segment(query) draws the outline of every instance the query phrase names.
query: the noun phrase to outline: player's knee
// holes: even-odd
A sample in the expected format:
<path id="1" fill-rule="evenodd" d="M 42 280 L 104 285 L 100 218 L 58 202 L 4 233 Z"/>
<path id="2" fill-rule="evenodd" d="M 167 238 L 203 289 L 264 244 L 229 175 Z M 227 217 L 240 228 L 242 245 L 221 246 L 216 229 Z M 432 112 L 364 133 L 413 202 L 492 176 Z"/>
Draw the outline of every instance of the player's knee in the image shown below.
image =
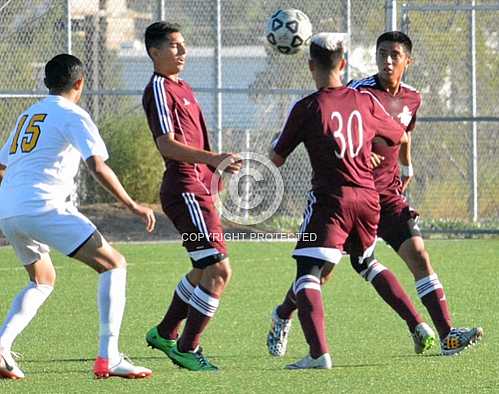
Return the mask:
<path id="1" fill-rule="evenodd" d="M 29 276 L 31 282 L 42 285 L 54 286 L 56 279 L 56 272 L 49 258 L 47 259 L 43 259 L 25 267 Z"/>
<path id="2" fill-rule="evenodd" d="M 350 254 L 350 262 L 352 267 L 359 275 L 363 276 L 363 272 L 367 270 L 369 262 L 370 262 L 371 258 L 369 258 L 365 259 L 361 261 L 360 256 L 352 254 Z M 373 260 L 375 258 L 373 257 L 372 257 Z"/>
<path id="3" fill-rule="evenodd" d="M 225 284 L 228 283 L 232 276 L 232 271 L 229 260 L 225 259 L 219 263 L 216 264 L 217 268 L 217 273 L 219 277 Z"/>
<path id="4" fill-rule="evenodd" d="M 51 271 L 47 273 L 47 275 L 42 278 L 38 283 L 43 285 L 47 285 L 53 287 L 55 286 L 56 278 L 56 274 L 55 270 L 51 270 Z"/>
<path id="5" fill-rule="evenodd" d="M 232 270 L 228 259 L 225 259 L 220 262 L 211 265 L 206 268 L 205 271 L 211 278 L 218 288 L 220 286 L 225 287 L 228 283 L 232 275 Z"/>
<path id="6" fill-rule="evenodd" d="M 194 287 L 198 285 L 202 278 L 203 274 L 203 270 L 198 268 L 193 268 L 186 276 L 190 282 Z"/>
<path id="7" fill-rule="evenodd" d="M 99 273 L 119 268 L 126 268 L 127 264 L 125 257 L 121 254 L 115 250 L 113 248 L 113 251 L 111 257 L 105 263 L 101 264 L 98 270 Z"/>
<path id="8" fill-rule="evenodd" d="M 372 283 L 373 280 L 381 273 L 387 269 L 385 266 L 378 262 L 374 255 L 364 258 L 360 256 L 351 256 L 350 260 L 353 267 L 360 276 L 367 281 Z"/>
<path id="9" fill-rule="evenodd" d="M 423 248 L 414 251 L 413 256 L 412 254 L 414 264 L 413 265 L 413 272 L 415 276 L 420 278 L 426 276 L 430 275 L 432 273 L 432 269 L 428 252 Z"/>
<path id="10" fill-rule="evenodd" d="M 55 285 L 56 279 L 56 275 L 55 270 L 51 270 L 44 272 L 35 274 L 34 278 L 32 278 L 33 282 L 34 282 L 38 285 L 44 285 L 54 287 Z"/>
<path id="11" fill-rule="evenodd" d="M 333 270 L 335 265 L 330 263 L 326 263 L 323 267 L 321 272 L 321 276 L 320 281 L 321 285 L 323 285 L 329 281 L 332 278 L 333 274 Z"/>
<path id="12" fill-rule="evenodd" d="M 297 256 L 295 258 L 297 265 L 297 269 L 296 280 L 303 276 L 310 275 L 314 276 L 318 279 L 321 280 L 322 269 L 325 263 L 325 261 L 314 258 L 303 256 Z"/>

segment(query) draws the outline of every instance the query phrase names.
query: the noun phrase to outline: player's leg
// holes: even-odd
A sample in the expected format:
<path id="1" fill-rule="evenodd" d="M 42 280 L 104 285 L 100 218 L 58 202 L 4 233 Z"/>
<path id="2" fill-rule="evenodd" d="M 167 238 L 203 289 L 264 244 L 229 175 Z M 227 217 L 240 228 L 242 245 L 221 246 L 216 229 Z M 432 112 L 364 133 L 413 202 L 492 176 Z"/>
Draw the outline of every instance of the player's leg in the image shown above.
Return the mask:
<path id="1" fill-rule="evenodd" d="M 211 319 L 215 314 L 218 308 L 219 301 L 224 291 L 230 280 L 231 274 L 231 269 L 228 257 L 222 260 L 214 263 L 202 268 L 203 275 L 201 280 L 193 291 L 189 304 L 189 308 L 187 318 L 184 329 L 177 345 L 178 350 L 182 352 L 191 352 L 196 350 L 199 346 L 202 335 Z"/>
<path id="2" fill-rule="evenodd" d="M 352 267 L 367 281 L 371 283 L 378 294 L 406 323 L 415 343 L 415 351 L 418 355 L 431 348 L 435 340 L 435 336 L 432 330 L 423 320 L 417 311 L 409 296 L 403 288 L 394 274 L 377 260 L 373 255 L 363 260 L 362 264 L 359 264 L 360 255 L 351 254 L 351 259 Z"/>
<path id="3" fill-rule="evenodd" d="M 300 323 L 309 347 L 309 355 L 298 361 L 286 367 L 290 369 L 321 368 L 330 369 L 332 365 L 325 332 L 324 313 L 321 288 L 321 271 L 326 263 L 334 265 L 338 263 L 342 256 L 342 246 L 348 235 L 345 228 L 349 228 L 350 222 L 342 226 L 341 219 L 339 198 L 333 196 L 311 193 L 310 198 L 313 202 L 300 229 L 300 234 L 316 234 L 313 238 L 300 237 L 292 257 L 297 261 L 297 273 L 294 286 Z"/>
<path id="4" fill-rule="evenodd" d="M 14 299 L 5 320 L 0 328 L 0 378 L 19 379 L 24 378 L 24 374 L 20 369 L 12 356 L 11 350 L 15 340 L 33 319 L 41 306 L 49 296 L 53 290 L 56 276 L 55 271 L 48 253 L 50 249 L 45 245 L 34 241 L 20 231 L 15 218 L 1 220 L 0 226 L 3 232 L 13 247 L 19 259 L 24 265 L 30 279 L 29 284 L 18 293 Z"/>
<path id="5" fill-rule="evenodd" d="M 396 250 L 400 256 L 406 263 L 413 275 L 415 280 L 416 288 L 419 298 L 428 311 L 437 330 L 441 339 L 445 337 L 450 331 L 452 327 L 452 320 L 443 287 L 437 275 L 433 270 L 430 261 L 428 253 L 425 249 L 422 237 L 417 235 L 407 237 Z"/>
<path id="6" fill-rule="evenodd" d="M 271 315 L 271 327 L 267 335 L 267 348 L 270 354 L 277 357 L 281 357 L 286 354 L 288 338 L 292 322 L 292 315 L 297 308 L 296 297 L 294 290 L 295 281 L 293 281 L 288 290 L 282 303 L 274 308 Z M 299 228 L 301 229 L 309 222 L 315 205 L 316 205 L 316 198 L 313 193 L 309 193 L 301 227 Z"/>
<path id="7" fill-rule="evenodd" d="M 409 296 L 393 273 L 386 267 L 379 262 L 374 256 L 375 237 L 379 215 L 373 216 L 373 205 L 378 204 L 373 200 L 371 202 L 369 196 L 366 196 L 366 201 L 362 205 L 365 209 L 360 213 L 356 237 L 357 235 L 361 249 L 354 248 L 350 253 L 352 267 L 367 281 L 371 283 L 376 291 L 380 296 L 406 323 L 414 339 L 416 353 L 420 353 L 431 348 L 435 339 L 434 334 L 430 327 L 425 323 L 417 311 Z"/>
<path id="8" fill-rule="evenodd" d="M 267 335 L 267 348 L 270 354 L 277 357 L 281 357 L 285 355 L 287 348 L 288 339 L 292 324 L 292 316 L 297 307 L 296 294 L 295 296 L 294 287 L 295 281 L 293 281 L 290 286 L 282 303 L 274 308 L 271 317 L 271 327 Z M 328 262 L 325 262 L 321 270 L 321 276 L 320 280 L 321 286 L 323 285 L 331 279 L 333 271 L 335 265 Z"/>
<path id="9" fill-rule="evenodd" d="M 211 320 L 214 316 L 218 308 L 221 296 L 229 281 L 231 276 L 231 270 L 229 260 L 223 253 L 218 256 L 211 256 L 212 260 L 208 261 L 205 259 L 195 262 L 196 266 L 202 269 L 203 273 L 201 281 L 193 290 L 189 305 L 186 322 L 182 333 L 176 345 L 167 353 L 173 362 L 181 367 L 195 371 L 213 371 L 219 369 L 209 362 L 201 352 L 200 345 L 201 338 Z"/>
<path id="10" fill-rule="evenodd" d="M 202 275 L 202 269 L 194 268 L 185 275 L 179 281 L 174 291 L 170 302 L 163 318 L 159 324 L 150 328 L 146 334 L 145 339 L 149 347 L 160 350 L 166 355 L 175 346 L 179 333 L 180 326 L 187 317 L 190 299 L 195 288 L 201 279 Z M 161 200 L 163 211 L 173 223 L 183 238 L 190 235 L 191 231 L 197 236 L 197 231 L 195 226 L 190 218 L 189 206 L 183 198 L 171 198 L 161 193 Z M 184 239 L 184 246 L 190 240 Z"/>
<path id="11" fill-rule="evenodd" d="M 78 259 L 98 272 L 100 277 L 97 297 L 98 301 L 100 326 L 99 337 L 99 354 L 94 368 L 95 376 L 100 377 L 117 376 L 138 378 L 151 375 L 151 371 L 141 367 L 137 367 L 125 360 L 118 350 L 119 333 L 125 305 L 126 273 L 126 262 L 123 256 L 113 249 L 96 229 L 89 219 L 77 211 L 74 207 L 66 206 L 49 211 L 34 218 L 25 217 L 30 229 L 30 234 L 33 238 L 58 250 L 65 255 Z"/>
<path id="12" fill-rule="evenodd" d="M 137 366 L 126 360 L 119 350 L 119 337 L 126 300 L 126 259 L 110 245 L 98 231 L 94 230 L 90 237 L 83 241 L 83 243 L 67 255 L 84 263 L 99 273 L 99 285 L 97 297 L 100 324 L 99 335 L 99 349 L 98 356 L 94 365 L 94 373 L 97 378 L 106 378 L 112 376 L 116 376 L 128 378 L 141 378 L 150 376 L 152 373 L 149 369 Z"/>
<path id="13" fill-rule="evenodd" d="M 392 237 L 390 244 L 398 253 L 405 262 L 411 271 L 416 281 L 416 288 L 418 295 L 431 317 L 440 337 L 442 353 L 446 355 L 456 354 L 479 341 L 483 335 L 483 331 L 480 327 L 470 328 L 453 328 L 451 315 L 443 287 L 437 275 L 432 268 L 429 255 L 425 248 L 423 239 L 416 222 L 415 218 L 411 217 L 406 221 L 407 217 L 402 212 L 401 216 L 399 237 Z"/>
<path id="14" fill-rule="evenodd" d="M 324 308 L 322 298 L 320 281 L 321 271 L 325 261 L 316 258 L 304 256 L 294 256 L 297 264 L 297 272 L 294 291 L 296 295 L 298 311 L 298 315 L 303 332 L 309 347 L 309 354 L 302 359 L 292 364 L 287 365 L 286 369 L 307 369 L 311 368 L 324 369 L 328 369 L 332 367 L 332 363 L 327 342 L 324 317 Z"/>
<path id="15" fill-rule="evenodd" d="M 183 331 L 175 346 L 167 354 L 176 365 L 195 371 L 212 371 L 218 369 L 208 361 L 201 352 L 199 345 L 201 337 L 218 308 L 220 298 L 231 277 L 231 269 L 226 250 L 220 218 L 210 196 L 201 196 L 188 193 L 183 193 L 185 213 L 173 219 L 175 226 L 183 236 L 184 246 L 188 252 L 196 274 L 199 269 L 202 273 L 201 278 L 193 288 L 188 301 L 187 317 Z M 174 216 L 168 211 L 170 219 Z"/>
<path id="16" fill-rule="evenodd" d="M 174 346 L 179 335 L 179 328 L 181 324 L 187 317 L 189 302 L 195 288 L 200 281 L 203 274 L 202 270 L 194 267 L 191 271 L 181 278 L 174 291 L 172 299 L 166 312 L 162 320 L 158 325 L 151 328 L 146 335 L 146 341 L 151 348 L 160 350 L 166 353 Z"/>

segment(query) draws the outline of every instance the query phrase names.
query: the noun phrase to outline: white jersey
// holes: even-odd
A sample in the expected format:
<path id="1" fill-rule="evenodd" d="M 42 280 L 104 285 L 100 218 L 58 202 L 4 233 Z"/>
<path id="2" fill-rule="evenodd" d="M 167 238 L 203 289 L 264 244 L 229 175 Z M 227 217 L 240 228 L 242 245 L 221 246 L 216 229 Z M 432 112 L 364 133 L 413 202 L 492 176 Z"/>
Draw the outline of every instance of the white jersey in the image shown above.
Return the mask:
<path id="1" fill-rule="evenodd" d="M 0 152 L 0 163 L 7 167 L 0 189 L 0 219 L 23 215 L 36 215 L 63 206 L 74 189 L 74 179 L 78 171 L 81 157 L 85 160 L 92 156 L 100 156 L 106 161 L 108 157 L 107 149 L 96 126 L 87 112 L 77 105 L 61 96 L 51 95 L 28 108 L 18 119 L 15 127 Z"/>

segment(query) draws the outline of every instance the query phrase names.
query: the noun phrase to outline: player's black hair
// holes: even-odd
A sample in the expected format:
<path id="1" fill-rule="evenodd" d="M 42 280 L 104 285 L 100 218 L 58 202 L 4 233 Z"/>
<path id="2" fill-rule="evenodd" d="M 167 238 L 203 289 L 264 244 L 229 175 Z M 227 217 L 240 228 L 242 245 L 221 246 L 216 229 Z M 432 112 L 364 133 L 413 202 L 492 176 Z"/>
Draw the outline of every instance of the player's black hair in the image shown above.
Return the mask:
<path id="1" fill-rule="evenodd" d="M 171 23 L 163 21 L 159 21 L 152 24 L 147 27 L 145 33 L 145 45 L 148 55 L 150 56 L 149 48 L 160 48 L 164 43 L 168 41 L 168 36 L 172 33 L 176 33 L 181 31 L 181 26 L 176 23 Z"/>
<path id="2" fill-rule="evenodd" d="M 318 45 L 313 42 L 310 45 L 310 57 L 318 67 L 322 69 L 327 71 L 335 69 L 338 65 L 343 57 L 344 49 L 342 44 L 338 44 L 338 48 L 334 50 L 329 50 Z"/>
<path id="3" fill-rule="evenodd" d="M 45 66 L 45 74 L 44 83 L 51 93 L 56 93 L 67 92 L 71 89 L 76 81 L 83 78 L 84 74 L 84 70 L 82 62 L 75 56 L 68 54 L 59 54 L 51 59 Z"/>
<path id="4" fill-rule="evenodd" d="M 410 38 L 404 33 L 399 31 L 391 31 L 381 34 L 378 38 L 376 44 L 376 51 L 382 42 L 392 42 L 399 43 L 404 46 L 408 54 L 410 55 L 412 51 L 412 42 Z"/>

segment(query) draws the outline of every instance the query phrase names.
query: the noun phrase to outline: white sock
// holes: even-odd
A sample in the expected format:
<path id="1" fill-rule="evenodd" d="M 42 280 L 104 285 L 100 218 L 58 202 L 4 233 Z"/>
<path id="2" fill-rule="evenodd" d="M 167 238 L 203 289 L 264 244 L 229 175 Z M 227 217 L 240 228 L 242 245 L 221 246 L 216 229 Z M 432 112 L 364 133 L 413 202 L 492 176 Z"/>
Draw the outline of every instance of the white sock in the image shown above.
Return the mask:
<path id="1" fill-rule="evenodd" d="M 416 288 L 419 298 L 421 298 L 430 293 L 438 289 L 442 289 L 443 287 L 436 273 L 423 278 L 416 281 Z"/>
<path id="2" fill-rule="evenodd" d="M 198 286 L 194 290 L 189 301 L 190 305 L 204 315 L 212 318 L 216 312 L 218 308 L 220 300 L 217 298 L 213 297 Z"/>
<path id="3" fill-rule="evenodd" d="M 181 300 L 187 304 L 189 304 L 190 299 L 194 290 L 194 288 L 190 282 L 187 278 L 187 276 L 184 276 L 178 284 L 175 290 L 178 296 Z"/>
<path id="4" fill-rule="evenodd" d="M 40 307 L 50 295 L 53 290 L 52 286 L 44 284 L 37 284 L 31 281 L 28 286 L 20 291 L 14 299 L 5 321 L 0 329 L 0 347 L 6 350 L 10 351 L 11 347 L 17 336 L 21 333 L 34 317 Z"/>
<path id="5" fill-rule="evenodd" d="M 100 330 L 99 357 L 108 359 L 110 367 L 119 362 L 121 356 L 119 352 L 118 344 L 120 329 L 126 301 L 126 268 L 117 268 L 100 274 L 100 283 L 97 297 L 99 310 L 100 324 Z"/>

